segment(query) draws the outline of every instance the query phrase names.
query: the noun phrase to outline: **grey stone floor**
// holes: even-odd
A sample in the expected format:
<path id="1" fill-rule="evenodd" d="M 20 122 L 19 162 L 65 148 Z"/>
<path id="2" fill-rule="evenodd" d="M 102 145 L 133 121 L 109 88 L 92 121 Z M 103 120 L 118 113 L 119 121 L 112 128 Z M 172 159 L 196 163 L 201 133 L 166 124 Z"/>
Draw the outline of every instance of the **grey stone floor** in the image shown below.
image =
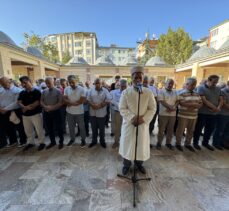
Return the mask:
<path id="1" fill-rule="evenodd" d="M 17 148 L 0 150 L 0 210 L 20 211 L 35 210 L 50 211 L 63 210 L 91 210 L 102 211 L 121 210 L 125 211 L 129 210 L 139 210 L 144 211 L 155 210 L 194 211 L 205 210 L 214 211 L 229 210 L 229 151 L 217 151 L 211 152 L 205 149 L 200 152 L 192 153 L 187 151 L 179 152 L 176 150 L 172 152 L 164 148 L 160 151 L 153 149 L 151 151 L 151 159 L 144 163 L 147 170 L 147 175 L 153 179 L 149 182 L 142 182 L 138 184 L 137 201 L 139 202 L 137 208 L 133 209 L 132 204 L 132 184 L 124 180 L 117 177 L 117 173 L 121 173 L 122 161 L 121 157 L 118 155 L 118 151 L 111 148 L 113 140 L 107 130 L 106 139 L 108 143 L 108 149 L 103 149 L 99 145 L 91 149 L 87 148 L 81 149 L 79 146 L 79 138 L 76 139 L 76 144 L 71 147 L 64 147 L 61 151 L 56 148 L 39 152 L 34 149 L 27 152 L 22 152 L 22 150 Z M 155 144 L 155 136 L 152 136 L 151 142 Z M 90 143 L 90 137 L 86 142 Z"/>

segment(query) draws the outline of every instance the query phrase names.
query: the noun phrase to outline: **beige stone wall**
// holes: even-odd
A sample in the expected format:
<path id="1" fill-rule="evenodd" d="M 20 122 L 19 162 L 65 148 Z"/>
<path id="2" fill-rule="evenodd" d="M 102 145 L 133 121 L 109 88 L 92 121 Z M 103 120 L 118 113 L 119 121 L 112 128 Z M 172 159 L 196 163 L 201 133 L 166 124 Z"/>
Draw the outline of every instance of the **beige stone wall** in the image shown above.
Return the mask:
<path id="1" fill-rule="evenodd" d="M 83 67 L 69 66 L 62 66 L 64 67 L 60 67 L 60 77 L 66 78 L 67 76 L 71 74 L 78 75 L 81 82 L 82 81 L 83 82 L 87 80 L 93 81 L 96 77 L 98 77 L 106 79 L 114 79 L 115 75 L 120 75 L 121 77 L 128 78 L 130 77 L 130 68 L 132 67 L 126 66 L 87 66 Z M 170 68 L 150 67 L 146 67 L 145 70 L 145 74 L 149 76 L 149 77 L 153 77 L 157 80 L 163 79 L 164 80 L 167 78 L 173 78 L 175 77 L 174 68 Z"/>
<path id="2" fill-rule="evenodd" d="M 176 89 L 180 89 L 182 88 L 184 83 L 186 79 L 186 78 L 191 77 L 192 73 L 192 72 L 190 69 L 189 71 L 185 71 L 177 72 L 175 74 L 175 79 Z"/>

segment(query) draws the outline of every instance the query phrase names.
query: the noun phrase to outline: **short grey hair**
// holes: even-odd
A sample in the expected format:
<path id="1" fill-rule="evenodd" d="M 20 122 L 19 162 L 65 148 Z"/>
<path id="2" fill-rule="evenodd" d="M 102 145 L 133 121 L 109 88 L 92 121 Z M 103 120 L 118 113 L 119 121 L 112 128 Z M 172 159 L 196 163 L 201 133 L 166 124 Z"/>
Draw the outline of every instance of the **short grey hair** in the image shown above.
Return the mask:
<path id="1" fill-rule="evenodd" d="M 77 79 L 75 75 L 68 75 L 67 79 L 68 81 L 72 80 L 76 81 Z"/>
<path id="2" fill-rule="evenodd" d="M 45 82 L 50 81 L 54 81 L 54 78 L 52 76 L 48 76 L 45 78 Z"/>
<path id="3" fill-rule="evenodd" d="M 197 79 L 193 77 L 188 78 L 186 80 L 186 84 L 191 84 L 191 85 L 195 83 L 197 83 Z"/>

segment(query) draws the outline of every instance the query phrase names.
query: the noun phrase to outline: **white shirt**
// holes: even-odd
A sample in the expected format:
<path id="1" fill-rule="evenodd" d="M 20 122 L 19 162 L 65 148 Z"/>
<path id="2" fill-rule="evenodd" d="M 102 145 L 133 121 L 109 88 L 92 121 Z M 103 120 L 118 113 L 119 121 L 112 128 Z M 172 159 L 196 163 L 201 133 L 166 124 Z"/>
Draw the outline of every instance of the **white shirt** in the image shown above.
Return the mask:
<path id="1" fill-rule="evenodd" d="M 159 91 L 158 98 L 158 102 L 163 101 L 172 106 L 174 106 L 179 99 L 179 97 L 176 91 L 177 90 L 173 90 L 169 91 L 164 88 Z M 160 103 L 159 111 L 159 115 L 164 116 L 176 116 L 176 111 L 168 112 L 166 107 L 165 107 Z"/>
<path id="2" fill-rule="evenodd" d="M 13 110 L 19 108 L 19 106 L 17 102 L 19 94 L 22 90 L 22 89 L 13 85 L 11 85 L 10 89 L 4 89 L 3 86 L 0 90 L 0 107 L 5 109 L 6 110 Z"/>
<path id="3" fill-rule="evenodd" d="M 86 92 L 84 88 L 80 86 L 77 86 L 74 90 L 72 87 L 68 86 L 69 87 L 66 87 L 64 91 L 64 95 L 66 95 L 70 101 L 74 102 L 78 101 L 81 97 L 86 97 Z M 83 104 L 81 104 L 77 106 L 67 106 L 66 111 L 70 114 L 84 114 L 84 109 Z"/>

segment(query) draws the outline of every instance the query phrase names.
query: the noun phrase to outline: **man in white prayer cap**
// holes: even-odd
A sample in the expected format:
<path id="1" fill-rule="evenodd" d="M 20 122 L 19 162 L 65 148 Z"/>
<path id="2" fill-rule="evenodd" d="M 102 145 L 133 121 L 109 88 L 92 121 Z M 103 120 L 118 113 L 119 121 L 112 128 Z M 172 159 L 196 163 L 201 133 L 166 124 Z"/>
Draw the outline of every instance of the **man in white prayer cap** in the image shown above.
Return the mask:
<path id="1" fill-rule="evenodd" d="M 150 158 L 150 145 L 149 124 L 153 117 L 156 111 L 156 103 L 152 92 L 149 88 L 142 87 L 140 91 L 140 102 L 139 117 L 138 114 L 138 108 L 139 88 L 139 84 L 142 84 L 143 80 L 144 72 L 144 68 L 140 66 L 136 66 L 131 69 L 132 86 L 123 91 L 122 95 L 120 99 L 119 107 L 120 113 L 123 118 L 121 133 L 119 153 L 123 158 L 123 167 L 122 172 L 125 176 L 129 171 L 131 165 L 131 161 L 135 160 L 136 131 L 138 125 L 138 140 L 136 158 L 136 166 L 139 171 L 145 175 L 146 171 L 142 163 Z"/>

